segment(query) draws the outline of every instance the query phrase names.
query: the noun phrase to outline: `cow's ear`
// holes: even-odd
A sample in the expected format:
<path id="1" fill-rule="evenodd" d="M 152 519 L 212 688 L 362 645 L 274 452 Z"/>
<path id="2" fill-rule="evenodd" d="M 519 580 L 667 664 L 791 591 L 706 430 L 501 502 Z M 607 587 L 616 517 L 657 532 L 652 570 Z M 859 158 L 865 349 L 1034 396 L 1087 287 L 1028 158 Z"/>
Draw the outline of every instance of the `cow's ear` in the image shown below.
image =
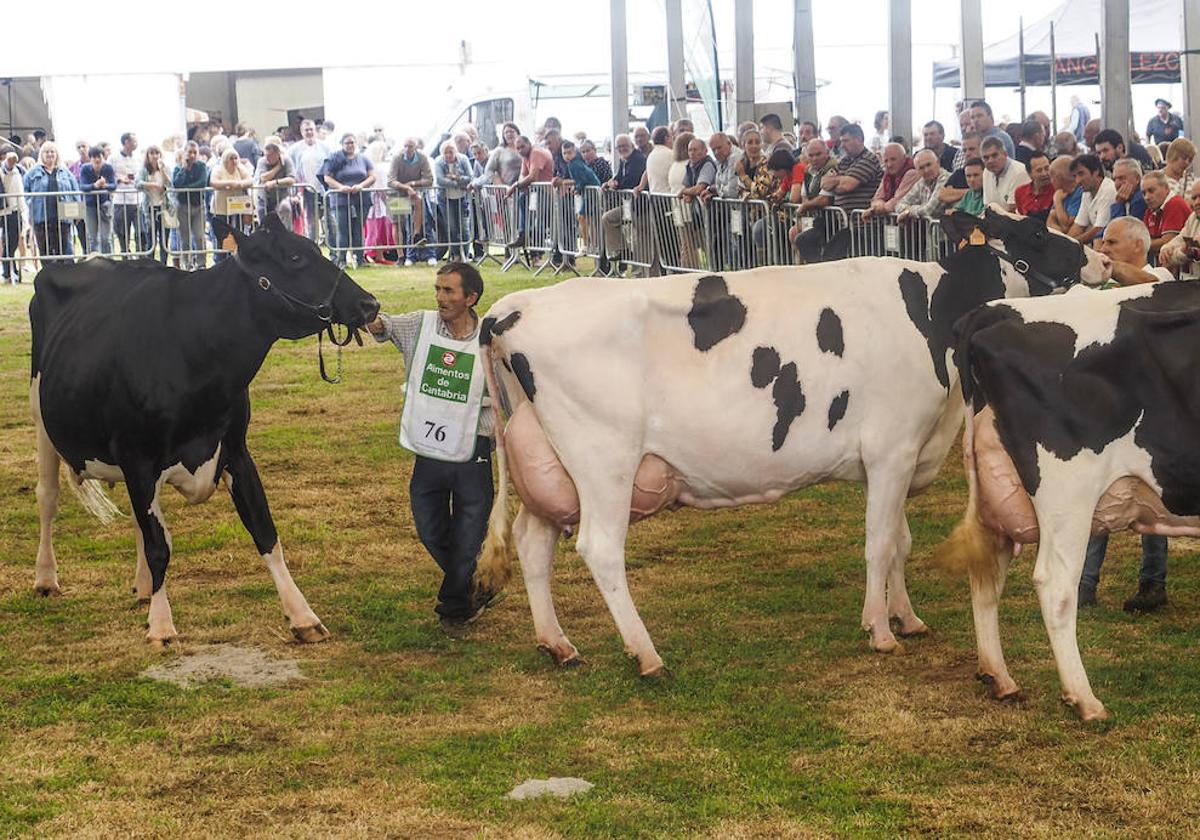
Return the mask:
<path id="1" fill-rule="evenodd" d="M 214 216 L 211 221 L 213 233 L 219 248 L 234 254 L 244 245 L 247 238 L 242 232 L 235 227 L 230 226 L 225 220 L 218 216 Z"/>
<path id="2" fill-rule="evenodd" d="M 950 211 L 943 216 L 941 222 L 942 227 L 949 240 L 956 243 L 966 240 L 972 244 L 981 244 L 974 241 L 981 233 L 986 240 L 989 234 L 985 221 L 969 213 L 958 211 Z"/>
<path id="3" fill-rule="evenodd" d="M 274 234 L 288 232 L 288 229 L 279 215 L 273 212 L 266 214 L 264 225 L 265 229 Z"/>
<path id="4" fill-rule="evenodd" d="M 1013 216 L 1007 212 L 988 206 L 985 210 L 984 219 L 987 224 L 986 232 L 990 238 L 1004 239 L 1014 231 L 1014 223 L 1023 219 Z"/>

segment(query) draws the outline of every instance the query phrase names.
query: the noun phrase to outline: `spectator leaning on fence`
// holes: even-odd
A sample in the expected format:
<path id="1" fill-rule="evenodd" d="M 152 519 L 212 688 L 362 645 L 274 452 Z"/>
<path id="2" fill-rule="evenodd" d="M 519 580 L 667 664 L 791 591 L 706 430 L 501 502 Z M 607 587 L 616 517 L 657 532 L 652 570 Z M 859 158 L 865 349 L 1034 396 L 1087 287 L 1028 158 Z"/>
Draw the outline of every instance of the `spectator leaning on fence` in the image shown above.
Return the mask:
<path id="1" fill-rule="evenodd" d="M 607 190 L 634 190 L 641 184 L 646 168 L 646 158 L 640 149 L 636 148 L 630 135 L 621 134 L 615 138 L 614 145 L 617 155 L 617 168 L 613 178 L 602 186 Z M 613 265 L 624 257 L 623 251 L 624 243 L 621 229 L 625 211 L 623 202 L 607 210 L 602 217 L 602 224 L 604 231 L 605 261 Z"/>
<path id="2" fill-rule="evenodd" d="M 515 123 L 507 122 L 502 125 L 500 141 L 490 156 L 485 171 L 492 178 L 491 183 L 513 185 L 521 178 L 523 170 L 523 158 L 516 145 L 521 132 Z"/>
<path id="3" fill-rule="evenodd" d="M 840 144 L 843 154 L 834 170 L 821 180 L 821 190 L 832 197 L 834 205 L 848 212 L 867 209 L 878 187 L 883 175 L 878 158 L 865 147 L 863 131 L 858 125 L 848 124 L 841 129 Z M 825 225 L 817 225 L 807 231 L 800 232 L 793 243 L 805 262 L 815 262 L 827 259 L 837 259 L 848 255 L 849 239 L 849 228 L 828 241 Z"/>
<path id="4" fill-rule="evenodd" d="M 645 156 L 648 156 L 653 147 L 650 131 L 644 126 L 637 126 L 632 133 L 632 139 L 635 147 Z"/>
<path id="5" fill-rule="evenodd" d="M 222 154 L 219 162 L 213 169 L 210 175 L 209 184 L 213 189 L 212 206 L 212 216 L 225 222 L 230 228 L 245 231 L 249 227 L 251 216 L 246 210 L 252 206 L 248 192 L 253 183 L 253 176 L 249 163 L 242 159 L 235 148 L 227 148 Z M 214 256 L 214 262 L 221 262 L 228 256 L 219 249 Z M 223 248 L 223 243 L 217 242 L 218 249 Z"/>
<path id="6" fill-rule="evenodd" d="M 151 145 L 147 149 L 135 180 L 135 184 L 141 196 L 142 229 L 146 235 L 144 247 L 151 258 L 155 258 L 155 252 L 157 248 L 157 259 L 165 264 L 167 256 L 167 233 L 163 220 L 163 208 L 167 201 L 167 191 L 171 184 L 171 177 L 163 160 L 161 149 L 157 146 Z"/>
<path id="7" fill-rule="evenodd" d="M 468 260 L 466 236 L 467 231 L 464 198 L 472 180 L 472 173 L 465 156 L 459 154 L 454 142 L 445 142 L 442 147 L 440 155 L 434 165 L 434 182 L 438 189 L 439 210 L 446 221 L 449 246 L 447 260 Z"/>
<path id="8" fill-rule="evenodd" d="M 89 253 L 111 254 L 112 249 L 112 228 L 113 214 L 112 195 L 116 188 L 116 177 L 112 166 L 104 161 L 102 148 L 93 145 L 89 151 L 89 162 L 80 168 L 79 188 L 84 194 L 85 215 L 87 236 L 86 248 Z"/>
<path id="9" fill-rule="evenodd" d="M 30 220 L 40 254 L 44 256 L 73 255 L 70 219 L 71 211 L 79 209 L 78 183 L 68 170 L 60 165 L 57 146 L 51 141 L 45 141 L 38 150 L 38 162 L 27 171 L 23 180 L 23 188 L 29 201 Z M 66 195 L 36 197 L 37 193 L 57 193 Z"/>
<path id="10" fill-rule="evenodd" d="M 373 165 L 366 156 L 358 152 L 357 139 L 353 133 L 345 133 L 341 139 L 341 149 L 331 154 L 322 168 L 321 176 L 329 192 L 329 207 L 331 215 L 335 217 L 335 245 L 332 255 L 334 263 L 345 268 L 351 251 L 361 252 L 363 245 L 363 232 L 366 214 L 366 201 L 361 190 L 368 189 L 375 183 L 376 175 Z"/>
<path id="11" fill-rule="evenodd" d="M 136 134 L 126 131 L 120 138 L 120 147 L 109 161 L 116 176 L 117 190 L 113 198 L 113 223 L 121 252 L 127 254 L 146 249 L 148 245 L 148 238 L 139 234 L 143 229 L 140 225 L 140 198 L 136 190 L 135 183 L 141 164 L 140 156 L 136 154 L 138 144 Z"/>
<path id="12" fill-rule="evenodd" d="M 683 132 L 674 136 L 672 144 L 673 157 L 671 166 L 668 171 L 668 183 L 666 191 L 672 194 L 678 194 L 683 187 L 683 181 L 688 162 L 688 146 L 694 135 L 688 132 Z"/>
<path id="13" fill-rule="evenodd" d="M 1164 175 L 1159 171 L 1151 171 L 1142 176 L 1142 189 L 1145 199 L 1146 209 L 1142 220 L 1148 229 L 1151 240 L 1149 248 L 1150 262 L 1157 264 L 1159 250 L 1181 232 L 1191 212 L 1188 202 L 1181 197 L 1172 193 Z"/>
<path id="14" fill-rule="evenodd" d="M 933 152 L 938 158 L 940 167 L 949 173 L 955 169 L 954 162 L 958 151 L 955 147 L 946 143 L 944 126 L 938 120 L 932 120 L 923 125 L 923 144 L 924 148 Z"/>
<path id="15" fill-rule="evenodd" d="M 970 110 L 973 130 L 979 134 L 982 141 L 994 137 L 1000 140 L 1008 157 L 1015 157 L 1015 146 L 1009 134 L 996 126 L 990 105 L 985 100 L 977 100 L 972 103 Z"/>
<path id="16" fill-rule="evenodd" d="M 650 152 L 647 156 L 644 177 L 634 191 L 639 193 L 647 189 L 651 192 L 668 192 L 670 170 L 674 160 L 673 150 L 670 145 L 670 139 L 669 130 L 664 126 L 658 126 L 652 133 L 652 147 Z"/>
<path id="17" fill-rule="evenodd" d="M 1180 279 L 1200 279 L 1200 180 L 1192 184 L 1188 194 L 1189 205 L 1192 212 L 1180 232 L 1159 250 L 1158 264 L 1180 271 Z"/>
<path id="18" fill-rule="evenodd" d="M 693 137 L 689 141 L 686 151 L 687 159 L 679 196 L 687 201 L 699 198 L 707 193 L 716 181 L 716 163 L 708 153 L 708 147 L 702 139 Z"/>
<path id="19" fill-rule="evenodd" d="M 941 167 L 937 153 L 933 149 L 927 148 L 917 153 L 913 160 L 919 178 L 911 187 L 894 205 L 894 211 L 901 220 L 912 218 L 935 218 L 941 215 L 943 205 L 937 196 L 950 177 L 950 173 Z"/>
<path id="20" fill-rule="evenodd" d="M 734 147 L 730 138 L 724 132 L 716 132 L 710 137 L 709 148 L 712 153 L 715 167 L 715 178 L 710 189 L 700 197 L 704 199 L 715 197 L 725 199 L 737 199 L 740 194 L 741 184 L 737 171 L 737 164 L 743 155 L 742 151 Z"/>
<path id="21" fill-rule="evenodd" d="M 264 145 L 264 153 L 254 174 L 254 181 L 259 190 L 256 196 L 256 202 L 259 218 L 264 221 L 267 214 L 277 213 L 290 230 L 292 228 L 293 210 L 292 188 L 296 185 L 296 175 L 292 160 L 282 153 L 281 144 L 277 138 L 269 138 Z"/>
<path id="22" fill-rule="evenodd" d="M 1022 215 L 1047 220 L 1053 205 L 1055 190 L 1051 176 L 1051 162 L 1044 152 L 1038 151 L 1031 154 L 1025 165 L 1025 169 L 1029 176 L 1029 180 L 1015 189 L 1014 200 L 1016 212 Z"/>
<path id="23" fill-rule="evenodd" d="M 578 144 L 579 152 L 584 161 L 593 172 L 598 180 L 602 184 L 608 181 L 613 177 L 611 165 L 607 159 L 598 153 L 595 143 L 589 139 L 585 139 Z"/>
<path id="24" fill-rule="evenodd" d="M 1106 177 L 1103 165 L 1099 157 L 1089 154 L 1077 157 L 1071 164 L 1071 172 L 1084 192 L 1080 205 L 1068 234 L 1084 244 L 1090 244 L 1101 235 L 1110 218 L 1111 206 L 1116 198 L 1116 189 L 1112 180 Z"/>
<path id="25" fill-rule="evenodd" d="M 1172 141 L 1168 147 L 1163 171 L 1171 188 L 1172 192 L 1185 197 L 1189 195 L 1194 176 L 1192 165 L 1197 151 L 1192 141 L 1182 136 Z"/>
<path id="26" fill-rule="evenodd" d="M 317 197 L 317 193 L 324 191 L 324 185 L 318 175 L 329 154 L 329 150 L 325 143 L 318 139 L 315 124 L 311 119 L 306 119 L 301 122 L 301 140 L 289 148 L 288 155 L 292 163 L 299 183 L 309 188 L 301 191 L 307 234 L 310 239 L 317 240 L 320 226 Z"/>
<path id="27" fill-rule="evenodd" d="M 1141 188 L 1142 176 L 1142 169 L 1139 163 L 1131 158 L 1122 158 L 1114 164 L 1112 177 L 1116 191 L 1116 198 L 1110 209 L 1110 219 L 1126 216 L 1142 219 L 1146 211 L 1146 202 Z"/>
<path id="28" fill-rule="evenodd" d="M 1003 143 L 997 137 L 988 137 L 981 143 L 982 157 L 987 172 L 984 177 L 984 201 L 986 206 L 996 203 L 1011 211 L 1015 208 L 1015 192 L 1017 187 L 1029 181 L 1030 177 L 1023 166 L 1010 159 L 1005 151 Z"/>
<path id="29" fill-rule="evenodd" d="M 887 143 L 882 150 L 883 175 L 867 209 L 864 214 L 864 218 L 892 213 L 896 205 L 920 178 L 914 166 L 913 160 L 907 155 L 903 146 L 897 143 Z"/>
<path id="30" fill-rule="evenodd" d="M 741 196 L 745 197 L 749 192 L 759 169 L 766 162 L 762 150 L 763 146 L 761 132 L 755 127 L 750 127 L 740 135 L 739 141 L 743 154 L 740 160 L 735 166 L 735 171 L 741 183 Z"/>
<path id="31" fill-rule="evenodd" d="M 1064 233 L 1069 232 L 1082 202 L 1084 192 L 1082 187 L 1078 185 L 1071 171 L 1074 159 L 1070 157 L 1061 156 L 1054 159 L 1051 164 L 1051 182 L 1055 190 L 1052 209 L 1047 220 L 1048 226 Z"/>
<path id="32" fill-rule="evenodd" d="M 19 165 L 19 156 L 15 148 L 8 148 L 0 162 L 0 233 L 3 237 L 3 259 L 0 263 L 0 272 L 4 280 L 15 284 L 21 282 L 21 267 L 17 256 L 25 223 L 26 210 L 23 195 L 23 179 L 25 172 Z"/>
<path id="33" fill-rule="evenodd" d="M 985 207 L 983 188 L 985 171 L 983 160 L 979 158 L 971 158 L 964 163 L 963 171 L 967 186 L 967 190 L 952 208 L 956 211 L 968 213 L 977 216 L 983 215 Z"/>
<path id="34" fill-rule="evenodd" d="M 428 157 L 418 149 L 417 137 L 410 137 L 405 140 L 400 153 L 392 158 L 386 186 L 410 201 L 410 212 L 398 216 L 396 242 L 404 247 L 405 265 L 412 265 L 414 261 L 426 260 L 430 265 L 436 264 L 436 259 L 430 249 L 424 246 L 427 240 L 425 218 L 425 193 L 433 184 L 433 172 Z"/>

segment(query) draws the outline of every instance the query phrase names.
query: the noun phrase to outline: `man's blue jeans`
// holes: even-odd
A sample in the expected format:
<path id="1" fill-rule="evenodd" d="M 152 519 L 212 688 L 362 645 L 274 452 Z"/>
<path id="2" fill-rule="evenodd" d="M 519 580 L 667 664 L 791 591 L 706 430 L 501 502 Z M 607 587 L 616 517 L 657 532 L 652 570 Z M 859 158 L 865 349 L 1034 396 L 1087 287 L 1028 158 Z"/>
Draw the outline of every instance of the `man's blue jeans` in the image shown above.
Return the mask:
<path id="1" fill-rule="evenodd" d="M 1139 584 L 1155 584 L 1165 586 L 1167 570 L 1167 538 L 1163 536 L 1143 535 L 1141 539 L 1142 545 L 1142 561 L 1139 578 Z M 1108 534 L 1101 534 L 1091 538 L 1088 543 L 1080 585 L 1095 589 L 1099 582 L 1100 570 L 1105 558 L 1108 541 Z"/>

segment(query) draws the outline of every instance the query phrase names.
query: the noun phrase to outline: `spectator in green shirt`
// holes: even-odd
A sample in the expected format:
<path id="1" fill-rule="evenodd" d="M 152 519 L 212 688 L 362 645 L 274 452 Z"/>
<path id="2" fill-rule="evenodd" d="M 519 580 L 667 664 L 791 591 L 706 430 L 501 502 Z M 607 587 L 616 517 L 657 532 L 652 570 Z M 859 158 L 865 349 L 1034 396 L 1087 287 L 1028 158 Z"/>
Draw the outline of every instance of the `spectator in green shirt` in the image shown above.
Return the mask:
<path id="1" fill-rule="evenodd" d="M 983 190 L 983 160 L 977 157 L 966 161 L 964 165 L 964 173 L 967 183 L 968 191 L 952 209 L 969 213 L 978 216 L 982 216 L 984 211 Z"/>

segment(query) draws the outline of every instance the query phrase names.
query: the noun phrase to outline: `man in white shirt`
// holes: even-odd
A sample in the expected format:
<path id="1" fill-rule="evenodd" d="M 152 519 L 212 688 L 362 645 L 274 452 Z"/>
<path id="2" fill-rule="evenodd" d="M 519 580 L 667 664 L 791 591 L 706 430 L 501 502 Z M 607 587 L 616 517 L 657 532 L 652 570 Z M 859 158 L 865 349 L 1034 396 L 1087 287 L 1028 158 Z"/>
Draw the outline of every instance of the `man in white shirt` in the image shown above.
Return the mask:
<path id="1" fill-rule="evenodd" d="M 126 131 L 120 138 L 121 148 L 109 160 L 115 173 L 117 189 L 113 196 L 113 223 L 118 239 L 121 253 L 128 259 L 135 253 L 148 248 L 148 242 L 140 229 L 139 220 L 139 196 L 134 184 L 141 161 L 140 156 L 135 154 L 138 145 L 136 135 Z"/>
<path id="2" fill-rule="evenodd" d="M 318 172 L 330 153 L 325 143 L 318 139 L 316 127 L 312 120 L 304 119 L 301 124 L 302 139 L 290 147 L 288 152 L 294 166 L 298 183 L 305 186 L 302 192 L 308 237 L 314 241 L 318 239 L 319 225 L 316 196 L 318 191 L 323 191 L 323 186 L 318 176 Z M 330 230 L 330 240 L 334 235 Z"/>
<path id="3" fill-rule="evenodd" d="M 1102 238 L 1097 245 L 1097 249 L 1112 259 L 1112 278 L 1121 285 L 1130 285 L 1175 280 L 1170 270 L 1161 266 L 1153 266 L 1148 263 L 1147 257 L 1151 241 L 1150 233 L 1144 222 L 1134 217 L 1124 216 L 1112 220 L 1106 227 Z"/>
<path id="4" fill-rule="evenodd" d="M 1077 183 L 1084 191 L 1081 203 L 1068 234 L 1083 244 L 1090 244 L 1101 235 L 1109 222 L 1112 204 L 1116 202 L 1116 187 L 1112 180 L 1106 177 L 1103 164 L 1097 155 L 1088 154 L 1079 156 L 1072 162 L 1070 171 Z"/>
<path id="5" fill-rule="evenodd" d="M 983 192 L 984 206 L 999 204 L 1010 211 L 1015 210 L 1015 190 L 1031 179 L 1023 166 L 1011 160 L 1001 140 L 996 137 L 988 137 L 981 143 L 981 154 L 985 170 Z"/>

